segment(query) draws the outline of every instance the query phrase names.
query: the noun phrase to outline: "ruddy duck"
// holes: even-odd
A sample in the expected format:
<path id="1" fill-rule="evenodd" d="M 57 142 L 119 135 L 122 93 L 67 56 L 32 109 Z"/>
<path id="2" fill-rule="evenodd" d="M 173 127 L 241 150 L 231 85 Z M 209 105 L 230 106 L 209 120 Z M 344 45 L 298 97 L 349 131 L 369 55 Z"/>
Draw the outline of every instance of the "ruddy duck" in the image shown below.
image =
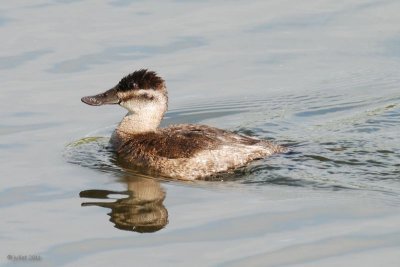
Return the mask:
<path id="1" fill-rule="evenodd" d="M 158 128 L 161 121 L 167 109 L 168 99 L 165 81 L 153 71 L 142 69 L 123 77 L 117 85 L 103 93 L 97 95 L 84 97 L 80 100 L 89 105 L 98 106 L 106 104 L 118 104 L 128 110 L 127 114 L 122 120 L 112 135 L 110 143 L 120 159 L 124 162 L 169 177 L 187 180 L 200 179 L 231 170 L 245 165 L 251 161 L 269 156 L 275 153 L 284 152 L 285 148 L 270 142 L 208 126 L 187 124 L 174 125 L 164 128 Z"/>

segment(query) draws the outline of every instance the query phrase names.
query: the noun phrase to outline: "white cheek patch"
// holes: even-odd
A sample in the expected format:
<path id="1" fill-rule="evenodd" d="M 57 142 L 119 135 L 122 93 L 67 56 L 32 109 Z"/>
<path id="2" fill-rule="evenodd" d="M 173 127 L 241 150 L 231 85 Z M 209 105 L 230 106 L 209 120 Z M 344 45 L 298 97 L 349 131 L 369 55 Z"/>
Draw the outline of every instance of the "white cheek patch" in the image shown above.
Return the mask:
<path id="1" fill-rule="evenodd" d="M 154 90 L 148 89 L 139 89 L 141 90 L 136 90 L 132 93 L 126 95 L 127 99 L 125 101 L 121 101 L 120 105 L 128 110 L 128 111 L 136 113 L 151 112 L 163 112 L 164 107 L 167 101 L 165 96 L 162 92 Z"/>
<path id="2" fill-rule="evenodd" d="M 133 111 L 131 112 L 135 111 L 135 105 L 137 109 L 137 106 L 136 101 L 132 100 L 127 100 L 129 101 L 122 101 L 120 104 L 121 106 L 125 108 L 129 111 Z"/>

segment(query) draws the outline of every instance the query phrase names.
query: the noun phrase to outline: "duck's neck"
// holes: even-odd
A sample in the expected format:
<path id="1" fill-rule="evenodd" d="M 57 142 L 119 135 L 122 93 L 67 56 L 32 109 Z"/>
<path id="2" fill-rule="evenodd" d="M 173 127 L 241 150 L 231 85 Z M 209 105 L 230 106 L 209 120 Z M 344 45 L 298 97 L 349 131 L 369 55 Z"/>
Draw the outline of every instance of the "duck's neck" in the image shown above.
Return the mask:
<path id="1" fill-rule="evenodd" d="M 162 119 L 162 114 L 157 114 L 149 112 L 144 112 L 140 114 L 134 113 L 129 112 L 122 120 L 118 126 L 116 130 L 126 134 L 135 134 L 147 132 L 152 132 L 156 131 Z"/>
<path id="2" fill-rule="evenodd" d="M 143 133 L 156 131 L 161 121 L 163 116 L 150 115 L 153 113 L 140 114 L 134 113 L 128 113 L 122 120 L 117 127 L 111 137 L 110 142 L 114 148 L 118 150 L 122 146 L 125 141 L 129 140 L 131 135 Z"/>

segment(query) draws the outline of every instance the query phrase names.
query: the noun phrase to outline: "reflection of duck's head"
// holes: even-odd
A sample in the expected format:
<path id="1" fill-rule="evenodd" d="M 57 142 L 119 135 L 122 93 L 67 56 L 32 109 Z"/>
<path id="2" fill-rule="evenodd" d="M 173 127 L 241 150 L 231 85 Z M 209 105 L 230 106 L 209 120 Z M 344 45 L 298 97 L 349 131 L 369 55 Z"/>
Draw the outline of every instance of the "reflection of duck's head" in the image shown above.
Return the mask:
<path id="1" fill-rule="evenodd" d="M 83 97 L 81 101 L 89 105 L 98 106 L 108 104 L 118 104 L 128 110 L 130 121 L 130 126 L 134 125 L 137 132 L 154 131 L 159 125 L 167 108 L 168 101 L 167 92 L 164 80 L 154 72 L 144 69 L 136 71 L 122 78 L 117 85 L 105 92 L 97 95 Z"/>
<path id="2" fill-rule="evenodd" d="M 92 205 L 110 208 L 111 212 L 109 213 L 110 221 L 114 223 L 116 228 L 143 233 L 148 232 L 154 232 L 164 228 L 168 221 L 168 214 L 167 210 L 163 204 L 163 200 L 165 199 L 165 191 L 161 188 L 160 183 L 152 179 L 132 177 L 127 179 L 128 190 L 120 192 L 116 191 L 100 190 L 86 190 L 81 192 L 79 196 L 86 198 L 110 199 L 112 195 L 123 195 L 127 197 L 117 199 L 115 202 L 87 202 L 82 204 L 82 206 L 92 206 Z"/>

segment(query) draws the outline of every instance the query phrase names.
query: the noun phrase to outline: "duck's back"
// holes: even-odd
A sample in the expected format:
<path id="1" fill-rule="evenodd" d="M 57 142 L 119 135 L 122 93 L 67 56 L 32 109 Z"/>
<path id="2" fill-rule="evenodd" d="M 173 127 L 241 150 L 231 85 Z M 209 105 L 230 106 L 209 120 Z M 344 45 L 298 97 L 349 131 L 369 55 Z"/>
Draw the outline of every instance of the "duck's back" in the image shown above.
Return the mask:
<path id="1" fill-rule="evenodd" d="M 116 136 L 121 140 L 114 140 L 116 151 L 119 157 L 124 161 L 137 166 L 151 169 L 158 172 L 162 175 L 189 180 L 201 178 L 242 166 L 252 160 L 265 157 L 271 154 L 284 151 L 283 147 L 276 145 L 271 142 L 237 134 L 212 127 L 201 125 L 182 124 L 159 129 L 155 132 L 150 132 Z"/>

